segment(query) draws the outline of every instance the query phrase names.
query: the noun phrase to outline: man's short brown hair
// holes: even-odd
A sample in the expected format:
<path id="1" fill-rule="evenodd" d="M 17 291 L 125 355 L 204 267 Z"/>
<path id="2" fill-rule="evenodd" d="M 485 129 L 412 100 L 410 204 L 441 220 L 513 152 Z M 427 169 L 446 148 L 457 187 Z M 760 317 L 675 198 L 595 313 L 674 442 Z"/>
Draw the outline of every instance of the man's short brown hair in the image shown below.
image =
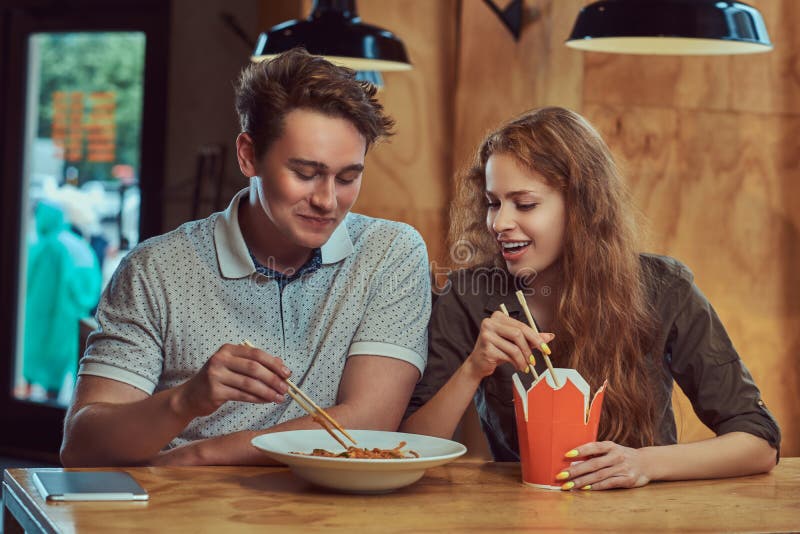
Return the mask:
<path id="1" fill-rule="evenodd" d="M 337 66 L 318 56 L 311 55 L 304 48 L 295 48 L 280 55 L 271 60 L 252 64 L 243 69 L 236 86 L 236 107 L 242 132 L 248 133 L 253 139 L 256 157 L 261 158 L 271 145 L 282 133 L 285 116 L 294 109 L 307 109 L 331 116 L 343 118 L 351 122 L 366 139 L 367 148 L 378 139 L 392 134 L 393 120 L 384 113 L 383 107 L 375 97 L 377 87 L 368 82 L 355 80 L 355 71 L 344 67 Z"/>

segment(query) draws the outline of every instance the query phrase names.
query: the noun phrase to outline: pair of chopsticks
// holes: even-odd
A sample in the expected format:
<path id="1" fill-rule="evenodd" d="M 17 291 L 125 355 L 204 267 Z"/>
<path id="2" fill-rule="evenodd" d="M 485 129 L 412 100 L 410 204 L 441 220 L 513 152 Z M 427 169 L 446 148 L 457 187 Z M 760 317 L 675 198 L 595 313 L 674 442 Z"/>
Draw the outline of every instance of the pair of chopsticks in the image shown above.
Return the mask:
<path id="1" fill-rule="evenodd" d="M 286 391 L 294 401 L 310 415 L 312 419 L 326 430 L 343 448 L 347 449 L 348 445 L 337 435 L 333 431 L 338 430 L 350 441 L 355 445 L 358 444 L 341 425 L 323 409 L 320 407 L 307 395 L 289 379 L 283 379 L 290 388 Z M 242 345 L 253 348 L 257 348 L 247 340 L 243 340 Z"/>
<path id="2" fill-rule="evenodd" d="M 534 355 L 531 353 L 529 356 L 529 362 L 528 369 L 533 376 L 535 380 L 538 380 L 539 376 L 535 368 L 536 361 Z M 505 304 L 501 303 L 500 306 L 501 311 L 503 312 L 505 316 L 510 317 L 508 310 Z"/>
<path id="3" fill-rule="evenodd" d="M 523 292 L 519 289 L 516 293 L 517 298 L 523 310 L 531 329 L 538 335 L 540 334 L 529 309 Z M 561 387 L 549 356 L 552 352 L 546 342 L 543 342 L 540 347 L 542 351 L 546 366 L 550 372 L 556 387 Z M 529 368 L 535 380 L 538 379 L 540 375 L 534 370 L 535 360 L 533 353 L 529 357 L 530 364 Z M 505 304 L 501 304 L 500 307 L 502 312 L 507 316 L 510 316 Z"/>

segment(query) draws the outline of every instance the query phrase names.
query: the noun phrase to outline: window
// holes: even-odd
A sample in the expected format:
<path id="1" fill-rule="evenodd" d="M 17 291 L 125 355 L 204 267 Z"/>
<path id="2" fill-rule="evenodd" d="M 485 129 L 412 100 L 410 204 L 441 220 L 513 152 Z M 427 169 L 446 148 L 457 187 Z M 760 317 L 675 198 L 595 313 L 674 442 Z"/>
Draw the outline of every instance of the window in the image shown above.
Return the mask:
<path id="1" fill-rule="evenodd" d="M 140 191 L 138 186 L 146 37 L 143 32 L 50 32 L 31 34 L 28 44 L 26 112 L 23 172 L 23 217 L 20 236 L 18 314 L 14 394 L 17 399 L 67 405 L 73 392 L 79 352 L 79 321 L 91 319 L 102 289 L 125 253 L 138 242 Z"/>
<path id="2" fill-rule="evenodd" d="M 0 5 L 0 235 L 0 429 L 0 453 L 56 460 L 62 433 L 65 403 L 69 398 L 79 355 L 73 318 L 88 315 L 116 262 L 138 241 L 161 232 L 160 194 L 164 169 L 170 15 L 171 3 L 160 0 L 80 0 L 46 5 L 28 0 L 9 0 Z M 57 354 L 46 345 L 52 341 L 66 349 Z M 71 305 L 70 318 L 52 319 Z M 48 372 L 26 379 L 26 373 L 44 368 Z M 44 246 L 43 234 L 58 242 Z M 30 360 L 31 344 L 41 345 Z M 42 253 L 45 261 L 35 260 Z"/>

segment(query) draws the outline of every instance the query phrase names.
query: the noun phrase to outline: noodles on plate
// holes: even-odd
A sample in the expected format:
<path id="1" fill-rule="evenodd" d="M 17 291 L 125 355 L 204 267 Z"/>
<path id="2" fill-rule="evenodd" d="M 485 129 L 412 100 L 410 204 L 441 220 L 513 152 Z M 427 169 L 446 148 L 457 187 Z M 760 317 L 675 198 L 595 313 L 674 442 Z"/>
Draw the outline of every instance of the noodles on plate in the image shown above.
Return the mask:
<path id="1" fill-rule="evenodd" d="M 408 450 L 407 454 L 400 449 L 406 446 L 406 441 L 401 441 L 398 446 L 392 449 L 382 449 L 376 448 L 370 449 L 351 446 L 339 453 L 331 452 L 325 449 L 315 448 L 311 453 L 295 452 L 293 450 L 292 454 L 308 456 L 336 458 L 367 459 L 392 459 L 419 458 L 420 456 L 416 451 Z"/>

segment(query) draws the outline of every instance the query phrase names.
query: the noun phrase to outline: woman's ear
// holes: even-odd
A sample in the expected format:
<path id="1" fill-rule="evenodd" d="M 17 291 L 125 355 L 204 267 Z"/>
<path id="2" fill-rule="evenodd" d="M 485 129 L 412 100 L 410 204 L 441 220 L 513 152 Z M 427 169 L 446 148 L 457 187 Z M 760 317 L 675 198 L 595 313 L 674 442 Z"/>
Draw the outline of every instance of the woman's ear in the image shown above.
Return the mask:
<path id="1" fill-rule="evenodd" d="M 257 169 L 255 148 L 253 140 L 249 134 L 244 131 L 237 136 L 236 143 L 236 148 L 237 158 L 241 172 L 248 177 L 256 176 L 258 173 Z"/>

